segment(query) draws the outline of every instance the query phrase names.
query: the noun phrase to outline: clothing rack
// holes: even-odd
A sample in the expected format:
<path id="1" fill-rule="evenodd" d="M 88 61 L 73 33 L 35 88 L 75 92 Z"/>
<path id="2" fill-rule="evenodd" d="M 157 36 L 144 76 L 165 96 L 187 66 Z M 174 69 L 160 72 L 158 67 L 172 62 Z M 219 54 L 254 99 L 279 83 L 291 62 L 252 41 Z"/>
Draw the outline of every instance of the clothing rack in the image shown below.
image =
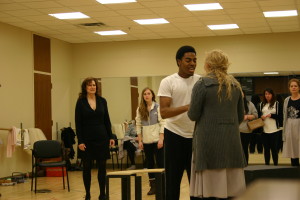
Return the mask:
<path id="1" fill-rule="evenodd" d="M 0 130 L 9 131 L 13 130 L 11 129 L 13 128 L 0 128 Z"/>
<path id="2" fill-rule="evenodd" d="M 21 131 L 21 147 L 24 148 L 24 134 L 25 130 L 21 127 L 23 127 L 23 125 L 21 122 L 20 125 L 21 129 L 20 127 Z M 0 130 L 9 131 L 13 130 L 11 129 L 13 128 L 0 128 Z"/>

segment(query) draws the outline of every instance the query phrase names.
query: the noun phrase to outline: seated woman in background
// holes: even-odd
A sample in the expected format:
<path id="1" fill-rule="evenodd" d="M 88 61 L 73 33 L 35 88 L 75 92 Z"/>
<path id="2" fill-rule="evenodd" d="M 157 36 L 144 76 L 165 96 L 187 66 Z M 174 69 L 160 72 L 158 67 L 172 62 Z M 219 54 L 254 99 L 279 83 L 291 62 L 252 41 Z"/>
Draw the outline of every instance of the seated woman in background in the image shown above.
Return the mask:
<path id="1" fill-rule="evenodd" d="M 132 121 L 128 123 L 125 133 L 125 135 L 123 141 L 123 149 L 127 150 L 127 152 L 129 159 L 131 163 L 131 166 L 126 170 L 131 170 L 136 169 L 135 158 L 135 153 L 138 149 L 138 140 L 136 131 L 135 126 L 135 122 L 133 119 Z"/>

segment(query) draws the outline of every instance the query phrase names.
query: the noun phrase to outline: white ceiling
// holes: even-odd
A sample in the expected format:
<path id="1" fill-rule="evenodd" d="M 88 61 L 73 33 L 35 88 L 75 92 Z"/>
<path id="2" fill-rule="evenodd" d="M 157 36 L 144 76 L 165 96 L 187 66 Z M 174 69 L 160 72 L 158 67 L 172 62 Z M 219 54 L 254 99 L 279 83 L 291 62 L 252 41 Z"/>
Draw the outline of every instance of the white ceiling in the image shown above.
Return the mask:
<path id="1" fill-rule="evenodd" d="M 295 17 L 275 18 L 264 18 L 263 11 L 293 10 L 300 10 L 300 0 L 139 0 L 135 3 L 102 5 L 94 0 L 0 0 L 0 21 L 18 27 L 40 34 L 55 38 L 72 43 L 102 42 L 119 41 L 139 40 L 194 37 L 251 34 L 287 32 L 300 31 L 299 15 Z M 199 3 L 220 3 L 224 9 L 211 11 L 189 11 L 182 5 L 189 4 L 197 4 Z M 81 12 L 89 16 L 89 19 L 71 20 L 60 20 L 50 16 L 47 14 L 54 13 L 62 13 L 64 12 Z M 164 18 L 170 22 L 169 24 L 159 25 L 151 25 L 143 26 L 138 24 L 133 21 L 135 19 L 148 19 L 151 18 Z M 226 24 L 231 24 L 236 23 L 241 28 L 230 30 L 217 30 L 213 31 L 207 28 L 207 25 Z M 104 30 L 122 30 L 129 34 L 118 36 L 101 36 L 93 32 Z M 88 27 L 79 25 L 85 23 L 97 23 L 102 22 L 106 26 L 100 26 Z"/>

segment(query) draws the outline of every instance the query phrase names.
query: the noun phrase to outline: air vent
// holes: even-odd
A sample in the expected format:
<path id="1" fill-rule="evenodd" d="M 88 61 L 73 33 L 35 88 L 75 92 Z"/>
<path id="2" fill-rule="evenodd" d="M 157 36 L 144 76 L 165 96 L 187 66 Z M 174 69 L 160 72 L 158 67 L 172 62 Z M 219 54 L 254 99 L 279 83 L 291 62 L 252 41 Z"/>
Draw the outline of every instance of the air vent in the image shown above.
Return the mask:
<path id="1" fill-rule="evenodd" d="M 89 27 L 102 27 L 107 25 L 101 22 L 96 22 L 98 23 L 86 23 L 80 24 L 78 25 Z"/>

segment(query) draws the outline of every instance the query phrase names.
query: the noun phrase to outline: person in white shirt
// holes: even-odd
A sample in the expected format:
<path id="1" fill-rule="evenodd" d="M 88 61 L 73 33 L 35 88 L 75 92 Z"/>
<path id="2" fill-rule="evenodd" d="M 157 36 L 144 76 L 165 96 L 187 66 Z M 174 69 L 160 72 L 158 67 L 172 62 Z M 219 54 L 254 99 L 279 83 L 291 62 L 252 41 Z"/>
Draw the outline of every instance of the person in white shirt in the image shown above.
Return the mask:
<path id="1" fill-rule="evenodd" d="M 265 164 L 268 165 L 270 164 L 270 156 L 271 158 L 270 152 L 271 150 L 272 154 L 273 164 L 278 166 L 278 148 L 279 134 L 281 130 L 280 127 L 282 127 L 283 121 L 283 109 L 282 104 L 280 104 L 277 100 L 276 102 L 276 97 L 274 92 L 272 89 L 268 88 L 264 90 L 263 102 L 261 102 L 259 108 L 258 112 L 258 116 L 262 118 L 264 121 L 263 131 L 262 136 L 262 140 L 264 148 L 264 154 Z"/>
<path id="2" fill-rule="evenodd" d="M 199 80 L 200 76 L 194 73 L 196 68 L 196 52 L 194 48 L 190 46 L 183 46 L 178 49 L 176 56 L 176 60 L 178 68 L 178 72 L 168 76 L 161 81 L 158 93 L 160 100 L 160 110 L 162 118 L 166 119 L 164 134 L 165 147 L 165 161 L 166 183 L 166 200 L 179 200 L 180 196 L 180 183 L 185 169 L 190 181 L 193 131 L 195 123 L 190 120 L 187 115 L 191 98 L 192 89 L 195 83 Z"/>

